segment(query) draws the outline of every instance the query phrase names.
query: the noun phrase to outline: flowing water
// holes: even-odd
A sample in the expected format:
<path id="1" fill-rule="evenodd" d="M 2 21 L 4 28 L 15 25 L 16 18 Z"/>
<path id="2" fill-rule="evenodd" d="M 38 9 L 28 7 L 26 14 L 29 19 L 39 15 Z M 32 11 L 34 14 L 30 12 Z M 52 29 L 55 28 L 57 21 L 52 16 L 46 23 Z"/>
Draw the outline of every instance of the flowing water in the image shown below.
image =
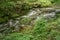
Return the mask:
<path id="1" fill-rule="evenodd" d="M 52 18 L 56 17 L 56 13 L 59 12 L 60 12 L 60 9 L 48 8 L 43 8 L 39 9 L 41 8 L 35 8 L 37 9 L 32 9 L 27 13 L 29 14 L 16 18 L 16 20 L 10 19 L 12 20 L 10 20 L 6 23 L 0 24 L 0 32 L 5 30 L 9 30 L 10 29 L 8 28 L 15 27 L 15 29 L 20 29 L 18 28 L 22 26 L 26 24 L 21 25 L 20 20 L 24 18 L 26 18 L 31 19 L 29 18 L 34 19 L 30 21 L 33 23 L 32 21 L 36 20 L 42 17 L 47 18 L 47 19 L 50 18 L 54 17 Z M 7 27 L 8 29 L 6 29 Z M 30 22 L 30 24 L 31 24 L 31 23 Z M 30 26 L 30 25 L 29 24 L 29 26 Z M 2 30 L 2 28 L 3 28 L 3 29 Z"/>

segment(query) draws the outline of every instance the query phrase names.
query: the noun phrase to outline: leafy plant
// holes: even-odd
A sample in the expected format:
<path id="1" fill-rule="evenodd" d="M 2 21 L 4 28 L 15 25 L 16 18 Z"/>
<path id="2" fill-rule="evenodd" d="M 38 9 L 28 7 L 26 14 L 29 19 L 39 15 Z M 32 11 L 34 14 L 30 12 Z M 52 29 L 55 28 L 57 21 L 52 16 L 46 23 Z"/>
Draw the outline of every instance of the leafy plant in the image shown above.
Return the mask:
<path id="1" fill-rule="evenodd" d="M 60 36 L 56 36 L 56 40 L 60 40 Z"/>

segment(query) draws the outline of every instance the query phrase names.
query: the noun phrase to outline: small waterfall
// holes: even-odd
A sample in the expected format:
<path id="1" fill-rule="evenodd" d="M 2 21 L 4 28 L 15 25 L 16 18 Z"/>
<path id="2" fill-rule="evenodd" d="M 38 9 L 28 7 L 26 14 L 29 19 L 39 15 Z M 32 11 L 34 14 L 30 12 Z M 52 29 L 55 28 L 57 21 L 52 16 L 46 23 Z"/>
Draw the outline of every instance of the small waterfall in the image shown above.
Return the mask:
<path id="1" fill-rule="evenodd" d="M 32 10 L 32 11 L 28 13 L 29 18 L 30 17 L 34 15 L 36 15 L 37 12 Z"/>
<path id="2" fill-rule="evenodd" d="M 24 24 L 22 25 L 20 24 L 20 20 L 24 18 L 26 18 L 31 19 L 29 18 L 33 19 L 31 20 L 33 24 L 34 22 L 32 21 L 35 21 L 41 18 L 42 17 L 46 18 L 48 21 L 48 19 L 56 17 L 56 12 L 60 12 L 60 9 L 56 10 L 58 9 L 54 10 L 51 10 L 50 8 L 50 11 L 48 7 L 48 11 L 46 8 L 46 10 L 41 8 L 43 10 L 40 10 L 40 8 L 36 8 L 36 9 L 33 10 L 33 9 L 30 10 L 27 15 L 26 15 L 16 18 L 16 20 L 10 19 L 7 23 L 3 24 L 5 23 L 1 24 L 0 23 L 0 28 L 4 28 L 4 27 L 9 26 L 7 28 L 11 27 L 15 27 L 15 29 L 17 29 L 22 26 L 24 26 Z M 44 10 L 46 12 L 47 10 L 48 12 L 44 14 Z M 3 29 L 5 30 L 7 29 Z M 31 23 L 30 22 L 30 24 L 31 24 Z"/>
<path id="3" fill-rule="evenodd" d="M 54 12 L 50 13 L 49 13 L 42 15 L 45 17 L 55 17 L 56 13 Z"/>

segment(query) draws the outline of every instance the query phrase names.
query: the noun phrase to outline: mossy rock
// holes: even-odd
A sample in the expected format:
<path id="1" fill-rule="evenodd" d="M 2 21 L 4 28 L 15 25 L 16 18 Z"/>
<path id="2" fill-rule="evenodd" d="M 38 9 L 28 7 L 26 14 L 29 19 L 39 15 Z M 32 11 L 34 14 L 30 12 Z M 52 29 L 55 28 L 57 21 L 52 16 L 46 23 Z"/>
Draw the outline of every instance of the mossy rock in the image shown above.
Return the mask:
<path id="1" fill-rule="evenodd" d="M 29 25 L 32 20 L 32 18 L 22 18 L 20 21 L 21 24 L 24 24 Z"/>

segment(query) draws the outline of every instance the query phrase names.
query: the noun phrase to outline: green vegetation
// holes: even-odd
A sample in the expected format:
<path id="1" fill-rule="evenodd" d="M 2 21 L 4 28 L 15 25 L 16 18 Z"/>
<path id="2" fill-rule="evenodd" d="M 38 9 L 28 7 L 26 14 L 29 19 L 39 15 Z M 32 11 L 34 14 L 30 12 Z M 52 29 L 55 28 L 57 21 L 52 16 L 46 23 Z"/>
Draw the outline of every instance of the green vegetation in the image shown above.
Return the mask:
<path id="1" fill-rule="evenodd" d="M 27 25 L 27 24 L 31 24 L 30 23 L 32 19 L 33 18 L 23 18 L 19 21 L 22 21 L 19 23 Z"/>
<path id="2" fill-rule="evenodd" d="M 60 40 L 60 14 L 59 16 L 60 13 L 56 15 L 58 17 L 55 19 L 46 21 L 46 20 L 42 18 L 43 19 L 37 19 L 37 21 L 35 21 L 33 27 L 30 31 L 28 30 L 26 30 L 22 32 L 16 33 L 18 32 L 10 33 L 6 35 L 5 34 L 3 35 L 0 34 L 0 40 Z M 53 5 L 54 4 L 58 4 L 56 5 L 60 4 L 60 0 L 1 0 L 0 3 L 0 24 L 3 23 L 4 23 L 10 20 L 10 19 L 14 19 L 21 16 L 26 15 L 29 11 L 30 9 L 35 8 L 48 7 Z M 20 21 L 21 24 L 26 24 L 24 25 L 28 24 L 27 25 L 31 23 L 29 22 L 33 19 L 29 18 L 22 18 Z M 11 28 L 11 30 L 12 30 L 12 29 Z"/>
<path id="3" fill-rule="evenodd" d="M 57 4 L 60 4 L 60 0 L 55 0 L 53 1 Z"/>

